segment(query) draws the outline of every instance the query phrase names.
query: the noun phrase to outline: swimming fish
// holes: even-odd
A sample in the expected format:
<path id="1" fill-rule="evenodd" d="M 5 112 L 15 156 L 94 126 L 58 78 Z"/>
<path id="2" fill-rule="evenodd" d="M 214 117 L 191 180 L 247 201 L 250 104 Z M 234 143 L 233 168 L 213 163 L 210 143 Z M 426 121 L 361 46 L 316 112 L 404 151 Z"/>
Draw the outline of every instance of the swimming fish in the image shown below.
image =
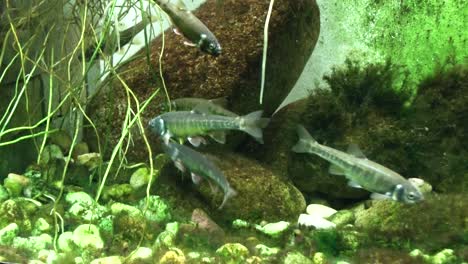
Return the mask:
<path id="1" fill-rule="evenodd" d="M 377 163 L 367 159 L 356 145 L 351 145 L 350 149 L 348 150 L 349 154 L 320 144 L 311 136 L 303 126 L 298 126 L 299 142 L 291 149 L 295 152 L 300 153 L 310 153 L 315 154 L 327 160 L 332 163 L 329 172 L 335 175 L 344 175 L 349 181 L 349 185 L 353 187 L 365 189 L 373 193 L 370 198 L 377 199 L 391 199 L 401 202 L 411 204 L 425 199 L 422 194 L 416 186 L 399 174 Z"/>
<path id="2" fill-rule="evenodd" d="M 199 98 L 186 97 L 184 98 L 178 98 L 171 101 L 171 110 L 176 111 L 189 111 L 194 110 L 205 113 L 210 114 L 221 115 L 226 116 L 237 117 L 237 114 L 228 110 L 223 107 L 226 103 L 226 98 L 207 99 Z M 167 104 L 162 106 L 162 108 L 167 109 Z"/>
<path id="3" fill-rule="evenodd" d="M 188 40 L 185 44 L 198 47 L 202 51 L 215 56 L 219 56 L 222 50 L 221 46 L 214 34 L 207 28 L 205 24 L 198 19 L 192 12 L 188 10 L 182 0 L 154 0 L 160 7 L 170 18 L 173 24 L 177 28 L 177 32 L 181 34 Z"/>
<path id="4" fill-rule="evenodd" d="M 258 142 L 263 143 L 262 129 L 268 124 L 270 118 L 262 118 L 261 116 L 263 111 L 258 111 L 242 116 L 233 117 L 201 113 L 196 111 L 181 111 L 169 112 L 162 114 L 155 118 L 149 121 L 149 126 L 151 131 L 161 136 L 166 144 L 168 143 L 170 138 L 174 137 L 179 138 L 187 138 L 192 145 L 197 146 L 205 140 L 200 136 L 208 135 L 218 142 L 224 144 L 225 142 L 225 130 L 239 130 L 247 133 L 254 137 Z"/>
<path id="5" fill-rule="evenodd" d="M 219 168 L 212 163 L 208 158 L 186 146 L 178 144 L 172 141 L 169 141 L 165 144 L 163 144 L 163 148 L 166 154 L 170 156 L 176 167 L 184 173 L 187 169 L 191 174 L 192 180 L 195 184 L 199 184 L 203 177 L 204 178 L 213 181 L 219 186 L 220 186 L 224 193 L 224 197 L 219 209 L 222 209 L 228 199 L 236 195 L 237 193 L 230 185 L 226 178 Z"/>

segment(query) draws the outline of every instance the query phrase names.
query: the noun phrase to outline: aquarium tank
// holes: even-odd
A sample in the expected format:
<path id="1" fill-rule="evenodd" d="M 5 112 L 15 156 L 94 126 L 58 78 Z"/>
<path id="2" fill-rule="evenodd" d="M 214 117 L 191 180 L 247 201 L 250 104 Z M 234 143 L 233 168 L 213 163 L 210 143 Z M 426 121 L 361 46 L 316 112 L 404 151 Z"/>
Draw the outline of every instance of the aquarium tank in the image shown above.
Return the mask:
<path id="1" fill-rule="evenodd" d="M 241 264 L 245 263 L 324 264 L 468 264 L 468 115 L 467 2 L 456 0 L 399 1 L 339 0 L 1 0 L 0 13 L 0 263 L 69 264 L 145 263 L 180 264 L 186 263 Z"/>

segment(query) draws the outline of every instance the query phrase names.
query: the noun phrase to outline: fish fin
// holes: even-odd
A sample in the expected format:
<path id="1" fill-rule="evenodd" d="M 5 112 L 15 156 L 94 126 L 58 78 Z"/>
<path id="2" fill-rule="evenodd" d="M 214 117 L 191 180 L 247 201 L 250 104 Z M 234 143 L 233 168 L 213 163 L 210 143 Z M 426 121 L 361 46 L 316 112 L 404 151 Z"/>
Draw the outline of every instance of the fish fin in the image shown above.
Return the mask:
<path id="1" fill-rule="evenodd" d="M 174 163 L 175 167 L 180 170 L 180 171 L 185 172 L 186 169 L 185 168 L 183 164 L 180 160 L 175 160 Z"/>
<path id="2" fill-rule="evenodd" d="M 244 124 L 241 128 L 241 130 L 249 134 L 257 140 L 258 142 L 263 144 L 263 137 L 262 128 L 266 127 L 268 124 L 270 119 L 268 118 L 261 118 L 263 111 L 259 110 L 246 115 L 242 117 L 240 117 L 244 120 L 243 124 Z"/>
<path id="3" fill-rule="evenodd" d="M 168 145 L 170 140 L 171 136 L 169 133 L 165 133 L 163 136 L 163 142 L 167 145 Z"/>
<path id="4" fill-rule="evenodd" d="M 199 103 L 201 104 L 197 104 L 192 110 L 193 112 L 203 114 L 211 114 L 210 110 L 209 109 L 208 105 L 207 105 L 203 103 Z"/>
<path id="5" fill-rule="evenodd" d="M 308 143 L 313 142 L 313 143 L 317 142 L 315 140 L 302 125 L 298 125 L 297 128 L 297 132 L 299 137 L 299 141 L 297 142 L 295 146 L 293 146 L 292 151 L 299 153 L 301 153 L 308 152 L 309 146 L 308 148 Z"/>
<path id="6" fill-rule="evenodd" d="M 352 143 L 348 146 L 347 153 L 353 155 L 355 157 L 359 158 L 366 159 L 366 157 L 357 144 Z"/>
<path id="7" fill-rule="evenodd" d="M 206 144 L 206 140 L 202 137 L 196 136 L 192 136 L 194 137 L 189 137 L 187 138 L 188 140 L 193 146 L 198 147 L 202 144 Z"/>
<path id="8" fill-rule="evenodd" d="M 195 185 L 199 185 L 200 183 L 203 179 L 202 177 L 194 173 L 191 173 L 191 178 L 193 182 Z"/>
<path id="9" fill-rule="evenodd" d="M 190 47 L 197 47 L 197 44 L 187 41 L 184 41 L 183 44 Z"/>
<path id="10" fill-rule="evenodd" d="M 355 188 L 361 188 L 363 187 L 359 184 L 355 182 L 350 180 L 349 182 L 348 180 L 348 186 Z"/>
<path id="11" fill-rule="evenodd" d="M 391 197 L 387 195 L 378 193 L 371 193 L 370 198 L 374 200 L 387 200 L 391 199 Z"/>
<path id="12" fill-rule="evenodd" d="M 329 168 L 328 172 L 333 175 L 345 175 L 344 171 L 343 170 L 343 169 L 338 166 L 334 164 L 331 164 Z"/>
<path id="13" fill-rule="evenodd" d="M 221 144 L 225 144 L 226 140 L 226 136 L 224 131 L 214 131 L 209 134 L 209 135 L 212 139 Z"/>
<path id="14" fill-rule="evenodd" d="M 231 187 L 229 187 L 227 191 L 224 195 L 223 200 L 221 204 L 218 208 L 220 210 L 222 209 L 228 200 L 232 197 L 236 196 L 237 194 L 237 192 Z"/>
<path id="15" fill-rule="evenodd" d="M 228 102 L 226 97 L 221 97 L 217 98 L 211 99 L 209 101 L 214 104 L 218 105 L 224 108 L 227 106 L 227 102 Z"/>

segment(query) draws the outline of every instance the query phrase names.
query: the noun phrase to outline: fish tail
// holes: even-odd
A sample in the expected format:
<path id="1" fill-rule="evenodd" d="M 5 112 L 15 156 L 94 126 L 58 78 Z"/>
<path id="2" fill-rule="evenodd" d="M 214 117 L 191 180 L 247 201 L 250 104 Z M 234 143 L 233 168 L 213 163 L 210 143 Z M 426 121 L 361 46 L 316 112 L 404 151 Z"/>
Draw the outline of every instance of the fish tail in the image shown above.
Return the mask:
<path id="1" fill-rule="evenodd" d="M 310 151 L 309 150 L 309 144 L 312 143 L 317 143 L 317 142 L 308 132 L 302 125 L 298 125 L 297 127 L 297 131 L 299 138 L 299 140 L 296 144 L 292 149 L 295 152 L 301 153 Z"/>
<path id="2" fill-rule="evenodd" d="M 263 111 L 259 110 L 246 115 L 242 117 L 243 121 L 240 129 L 249 134 L 253 137 L 259 142 L 263 144 L 263 137 L 262 128 L 266 127 L 268 124 L 270 119 L 268 118 L 262 118 L 262 115 Z"/>
<path id="3" fill-rule="evenodd" d="M 236 191 L 231 187 L 229 185 L 229 187 L 224 196 L 222 203 L 218 208 L 220 210 L 222 209 L 227 201 L 228 200 L 232 197 L 236 196 L 237 195 L 237 191 Z"/>

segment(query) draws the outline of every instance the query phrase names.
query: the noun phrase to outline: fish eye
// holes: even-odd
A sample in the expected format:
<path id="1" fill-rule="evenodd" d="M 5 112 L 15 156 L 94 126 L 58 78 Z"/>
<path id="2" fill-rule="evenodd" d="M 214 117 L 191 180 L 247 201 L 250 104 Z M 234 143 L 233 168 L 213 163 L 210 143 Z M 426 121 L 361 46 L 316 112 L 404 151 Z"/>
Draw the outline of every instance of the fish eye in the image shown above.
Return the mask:
<path id="1" fill-rule="evenodd" d="M 407 194 L 407 199 L 410 200 L 414 200 L 416 197 L 414 193 L 412 192 L 411 192 Z"/>

